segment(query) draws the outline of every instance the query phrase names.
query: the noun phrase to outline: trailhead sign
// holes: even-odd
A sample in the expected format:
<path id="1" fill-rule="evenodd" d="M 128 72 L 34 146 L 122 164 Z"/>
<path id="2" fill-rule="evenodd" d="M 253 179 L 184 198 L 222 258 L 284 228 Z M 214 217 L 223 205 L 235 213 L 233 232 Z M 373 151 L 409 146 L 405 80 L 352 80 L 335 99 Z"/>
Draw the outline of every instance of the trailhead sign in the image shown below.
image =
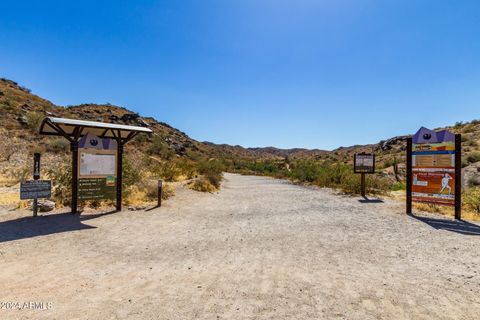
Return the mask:
<path id="1" fill-rule="evenodd" d="M 375 155 L 373 154 L 362 153 L 358 153 L 354 155 L 354 173 L 375 173 Z"/>
<path id="2" fill-rule="evenodd" d="M 455 185 L 456 181 L 455 158 L 455 135 L 447 130 L 436 132 L 422 127 L 414 136 L 412 140 L 412 201 L 455 206 Z"/>
<path id="3" fill-rule="evenodd" d="M 31 199 L 50 198 L 51 194 L 52 185 L 50 180 L 28 180 L 21 182 L 20 190 L 20 199 L 23 200 Z"/>
<path id="4" fill-rule="evenodd" d="M 115 199 L 116 193 L 117 146 L 115 141 L 111 139 L 100 138 L 92 134 L 88 134 L 79 141 L 78 164 L 78 200 L 85 200 Z"/>

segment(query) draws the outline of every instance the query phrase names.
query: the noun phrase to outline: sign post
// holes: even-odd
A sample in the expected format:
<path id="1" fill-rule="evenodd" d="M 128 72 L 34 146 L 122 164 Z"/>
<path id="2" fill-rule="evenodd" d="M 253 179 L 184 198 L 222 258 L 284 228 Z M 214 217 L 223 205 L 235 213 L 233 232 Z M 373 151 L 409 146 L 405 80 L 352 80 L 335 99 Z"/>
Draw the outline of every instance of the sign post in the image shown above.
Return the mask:
<path id="1" fill-rule="evenodd" d="M 375 154 L 359 153 L 354 155 L 354 174 L 361 174 L 361 193 L 362 197 L 366 197 L 366 187 L 365 174 L 371 174 L 375 173 Z"/>
<path id="2" fill-rule="evenodd" d="M 51 193 L 52 185 L 50 180 L 40 180 L 40 172 L 41 162 L 40 164 L 41 154 L 39 153 L 34 153 L 33 179 L 33 180 L 22 181 L 20 187 L 20 199 L 22 200 L 33 199 L 32 205 L 33 217 L 37 217 L 38 213 L 38 198 L 51 198 Z"/>
<path id="3" fill-rule="evenodd" d="M 412 201 L 422 202 L 440 205 L 455 206 L 455 219 L 461 219 L 461 135 L 456 135 L 446 130 L 436 132 L 423 127 L 412 137 L 407 140 L 407 183 L 406 206 L 407 214 L 412 214 Z"/>
<path id="4" fill-rule="evenodd" d="M 39 180 L 40 178 L 40 153 L 34 153 L 34 166 L 33 179 L 35 180 Z M 33 215 L 35 218 L 38 214 L 38 198 L 34 198 L 36 199 L 33 199 L 33 203 L 32 208 L 33 206 Z"/>
<path id="5" fill-rule="evenodd" d="M 163 182 L 162 180 L 158 180 L 158 207 L 161 207 L 162 203 L 163 187 Z"/>

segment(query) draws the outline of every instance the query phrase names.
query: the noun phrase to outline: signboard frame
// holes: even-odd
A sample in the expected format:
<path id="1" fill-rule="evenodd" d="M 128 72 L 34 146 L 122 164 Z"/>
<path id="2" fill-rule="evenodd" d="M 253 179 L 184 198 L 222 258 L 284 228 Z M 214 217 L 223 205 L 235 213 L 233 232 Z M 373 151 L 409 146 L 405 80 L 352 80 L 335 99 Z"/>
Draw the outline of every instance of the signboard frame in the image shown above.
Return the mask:
<path id="1" fill-rule="evenodd" d="M 462 185 L 461 164 L 461 155 L 462 151 L 461 142 L 461 134 L 455 134 L 453 141 L 453 153 L 439 152 L 435 148 L 431 150 L 432 157 L 443 153 L 453 155 L 452 167 L 448 167 L 437 166 L 434 158 L 432 161 L 432 165 L 429 167 L 418 167 L 414 169 L 414 163 L 413 159 L 414 153 L 414 142 L 412 137 L 407 139 L 407 169 L 406 202 L 406 214 L 412 214 L 412 202 L 419 202 L 432 203 L 438 205 L 449 205 L 454 206 L 455 214 L 455 219 L 461 219 L 461 189 Z M 454 198 L 452 203 L 436 199 L 432 196 L 430 201 L 428 197 L 423 198 L 423 199 L 414 193 L 414 174 L 417 174 L 423 171 L 438 175 L 444 173 L 449 175 L 453 174 L 454 176 L 450 178 L 454 179 Z M 426 140 L 430 139 L 429 134 L 430 136 L 429 130 L 433 134 L 439 134 L 425 128 L 421 128 L 417 133 L 417 136 L 423 129 L 426 133 L 425 136 Z M 445 143 L 444 139 L 436 140 L 434 138 L 432 143 L 420 142 L 426 145 L 432 145 Z M 441 135 L 452 134 L 445 130 Z"/>
<path id="2" fill-rule="evenodd" d="M 77 172 L 78 182 L 77 180 L 78 190 L 77 197 L 79 201 L 92 200 L 114 200 L 116 196 L 118 187 L 116 182 L 118 173 L 119 161 L 117 148 L 112 148 L 114 145 L 107 139 L 88 134 L 82 138 L 82 140 L 84 147 L 78 148 L 77 161 Z M 83 155 L 108 155 L 114 157 L 112 171 L 108 173 L 88 174 L 82 173 L 82 159 Z"/>
<path id="3" fill-rule="evenodd" d="M 367 153 L 361 152 L 363 153 L 355 153 L 354 156 L 354 173 L 357 174 L 375 174 L 376 158 L 374 153 Z M 360 170 L 357 166 L 357 157 L 359 156 L 371 156 L 372 158 L 373 164 L 370 170 L 366 171 L 367 170 Z"/>
<path id="4" fill-rule="evenodd" d="M 43 199 L 41 198 L 47 199 L 51 198 L 52 185 L 51 180 L 26 180 L 21 182 L 20 191 L 20 199 L 22 200 L 39 199 Z M 40 190 L 34 190 L 26 191 L 25 189 L 32 188 L 30 189 L 35 189 L 35 187 L 45 187 Z M 27 196 L 27 194 L 32 194 L 37 193 L 33 195 Z"/>

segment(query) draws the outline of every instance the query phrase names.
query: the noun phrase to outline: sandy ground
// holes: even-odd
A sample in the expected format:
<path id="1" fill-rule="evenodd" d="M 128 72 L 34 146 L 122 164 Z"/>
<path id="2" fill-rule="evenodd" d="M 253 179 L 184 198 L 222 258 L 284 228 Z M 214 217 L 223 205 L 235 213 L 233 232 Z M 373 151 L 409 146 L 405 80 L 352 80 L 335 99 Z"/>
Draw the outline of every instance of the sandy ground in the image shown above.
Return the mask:
<path id="1" fill-rule="evenodd" d="M 406 216 L 402 204 L 390 201 L 361 203 L 358 198 L 336 195 L 330 190 L 306 188 L 267 178 L 240 176 L 227 174 L 223 189 L 219 194 L 202 194 L 185 190 L 156 210 L 84 216 L 50 215 L 32 220 L 26 212 L 1 212 L 0 218 L 0 319 L 480 319 L 480 225 L 466 222 L 456 222 L 437 216 L 423 214 L 423 218 Z M 29 310 L 23 302 L 44 302 L 42 310 Z M 9 310 L 5 302 L 20 302 L 21 309 Z"/>

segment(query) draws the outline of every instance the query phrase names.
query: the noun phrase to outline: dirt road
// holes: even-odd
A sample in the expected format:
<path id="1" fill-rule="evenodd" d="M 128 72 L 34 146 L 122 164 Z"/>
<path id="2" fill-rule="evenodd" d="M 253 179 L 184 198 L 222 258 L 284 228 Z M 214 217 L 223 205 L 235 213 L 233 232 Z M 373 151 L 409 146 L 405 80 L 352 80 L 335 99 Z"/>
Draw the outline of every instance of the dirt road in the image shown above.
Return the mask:
<path id="1" fill-rule="evenodd" d="M 35 219 L 25 217 L 28 213 L 0 212 L 0 319 L 318 319 L 478 319 L 480 312 L 480 226 L 468 223 L 456 223 L 431 215 L 423 219 L 405 216 L 402 204 L 390 201 L 361 203 L 358 198 L 336 195 L 330 190 L 306 188 L 267 178 L 240 176 L 227 174 L 223 189 L 219 194 L 202 194 L 191 191 L 182 192 L 160 209 L 102 215 L 86 215 L 79 218 L 66 215 L 52 215 Z M 20 303 L 21 310 L 9 310 L 5 302 Z M 37 302 L 36 311 L 24 306 L 23 302 Z"/>

